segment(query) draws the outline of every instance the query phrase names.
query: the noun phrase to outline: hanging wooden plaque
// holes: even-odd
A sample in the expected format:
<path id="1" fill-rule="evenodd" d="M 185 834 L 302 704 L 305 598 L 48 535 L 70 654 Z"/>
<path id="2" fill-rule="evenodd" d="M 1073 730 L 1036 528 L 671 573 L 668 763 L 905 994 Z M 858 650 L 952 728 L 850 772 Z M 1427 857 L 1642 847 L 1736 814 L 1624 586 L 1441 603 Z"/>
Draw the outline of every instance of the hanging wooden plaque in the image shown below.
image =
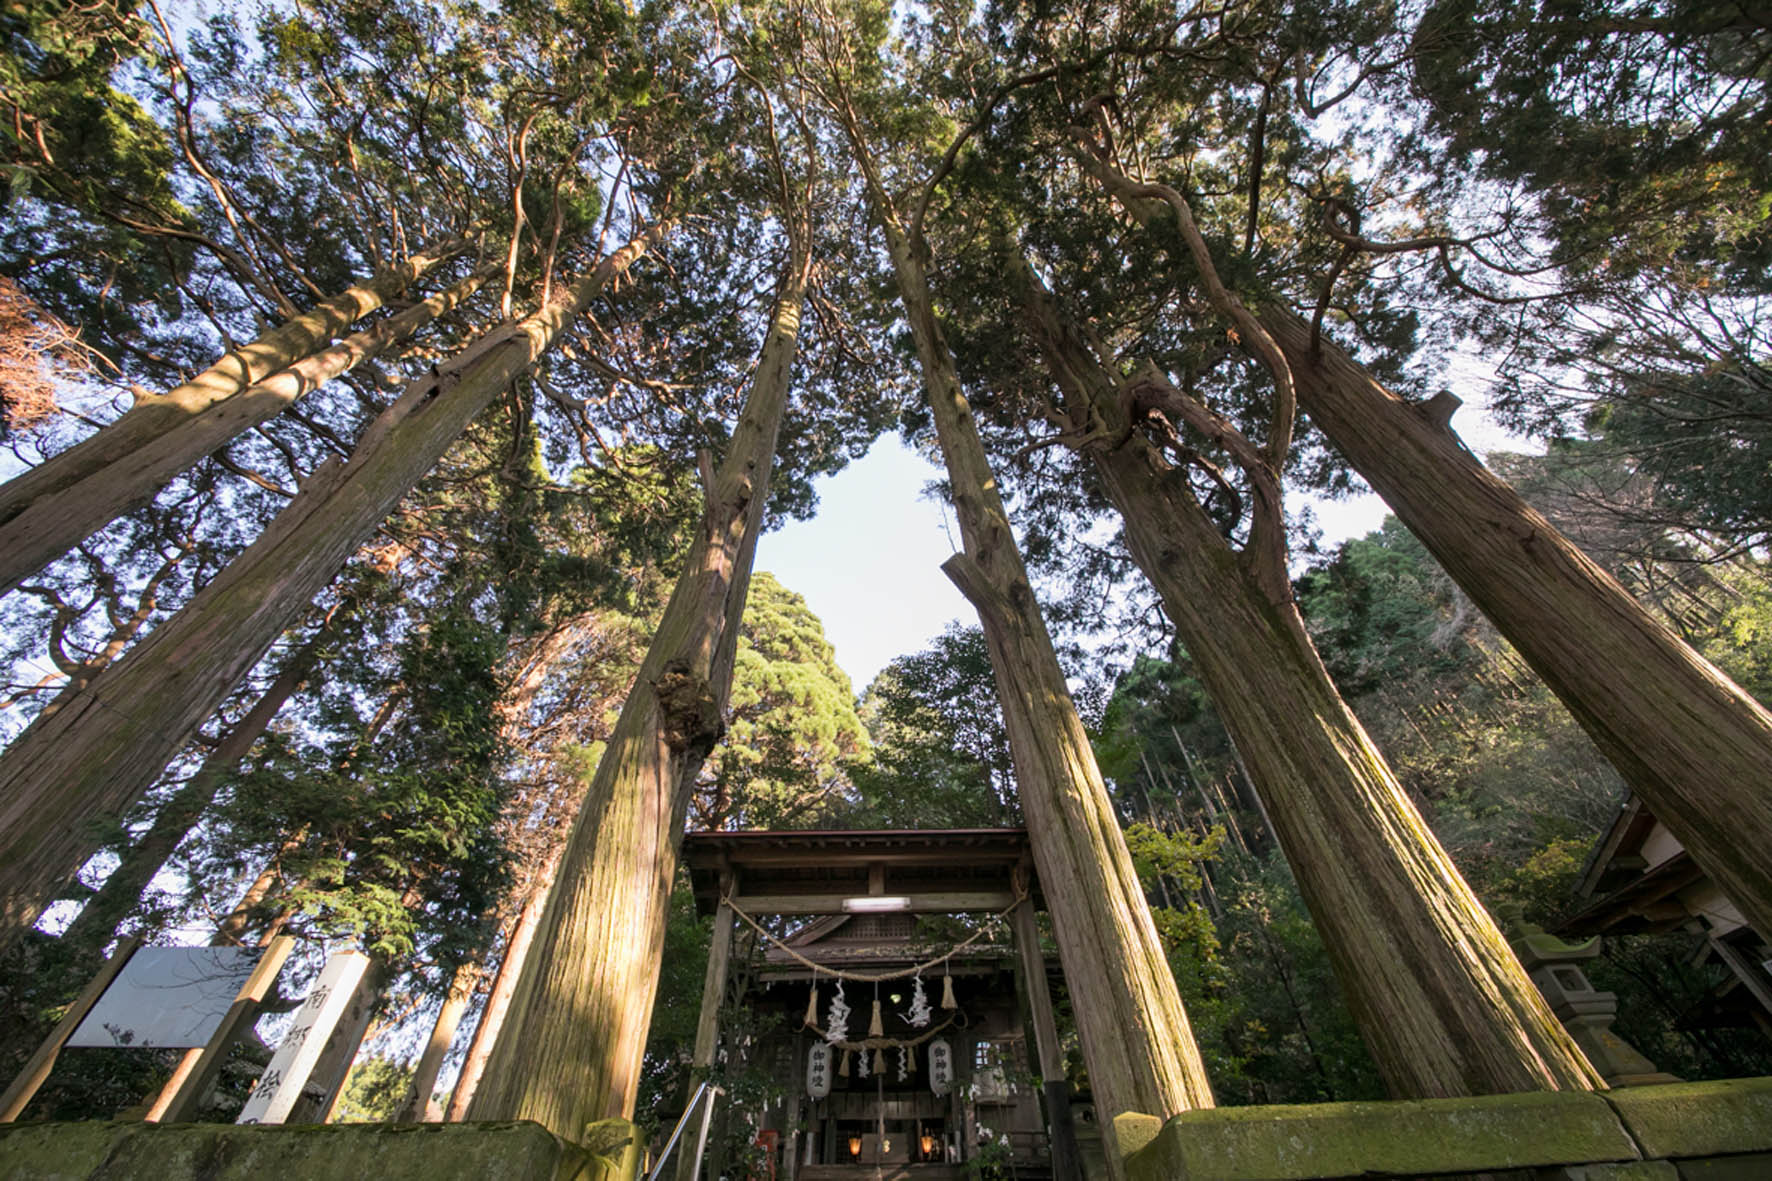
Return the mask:
<path id="1" fill-rule="evenodd" d="M 931 1091 L 938 1096 L 945 1096 L 951 1088 L 953 1079 L 953 1061 L 951 1047 L 945 1038 L 938 1038 L 929 1042 L 930 1076 Z"/>
<path id="2" fill-rule="evenodd" d="M 813 1099 L 822 1099 L 829 1095 L 832 1083 L 832 1048 L 827 1042 L 817 1041 L 812 1044 L 808 1054 L 806 1077 L 806 1091 Z"/>

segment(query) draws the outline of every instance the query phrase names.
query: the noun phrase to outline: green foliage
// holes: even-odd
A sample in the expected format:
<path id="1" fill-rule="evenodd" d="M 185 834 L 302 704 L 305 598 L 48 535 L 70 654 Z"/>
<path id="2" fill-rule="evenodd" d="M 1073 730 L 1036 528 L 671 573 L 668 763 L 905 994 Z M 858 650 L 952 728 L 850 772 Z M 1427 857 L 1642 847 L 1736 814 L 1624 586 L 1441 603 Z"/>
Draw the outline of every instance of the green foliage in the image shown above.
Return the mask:
<path id="1" fill-rule="evenodd" d="M 1566 911 L 1592 846 L 1592 837 L 1584 835 L 1554 838 L 1511 869 L 1496 866 L 1479 885 L 1485 904 L 1496 914 L 1509 904 L 1520 905 L 1525 921 L 1542 925 L 1552 922 Z"/>
<path id="2" fill-rule="evenodd" d="M 752 578 L 737 649 L 727 735 L 708 759 L 705 790 L 713 795 L 708 818 L 713 823 L 750 828 L 821 827 L 849 803 L 848 766 L 866 761 L 870 741 L 856 712 L 849 678 L 839 667 L 819 621 L 799 594 L 787 590 L 771 575 L 761 571 Z"/>
<path id="3" fill-rule="evenodd" d="M 1165 899 L 1211 897 L 1216 913 L 1197 900 L 1174 905 L 1152 903 L 1152 915 L 1221 1104 L 1297 1103 L 1384 1097 L 1384 1090 L 1339 991 L 1328 955 L 1282 860 L 1275 853 L 1261 859 L 1224 849 L 1222 829 L 1199 841 L 1171 838 L 1136 823 L 1126 831 L 1147 890 Z M 1166 884 L 1154 867 L 1165 863 L 1176 871 Z M 1199 893 L 1208 873 L 1215 885 L 1210 896 Z M 1161 850 L 1154 862 L 1149 854 L 1154 843 Z"/>
<path id="4" fill-rule="evenodd" d="M 366 1056 L 355 1063 L 346 1079 L 336 1114 L 337 1122 L 386 1122 L 392 1119 L 412 1081 L 414 1071 L 411 1066 L 380 1056 Z"/>
<path id="5" fill-rule="evenodd" d="M 1692 0 L 1624 13 L 1613 5 L 1578 1 L 1549 8 L 1505 0 L 1443 0 L 1429 8 L 1414 33 L 1414 82 L 1428 102 L 1430 123 L 1465 157 L 1479 157 L 1483 171 L 1525 184 L 1540 201 L 1561 260 L 1580 270 L 1604 268 L 1618 275 L 1677 262 L 1702 270 L 1719 264 L 1757 286 L 1765 282 L 1768 154 L 1763 128 L 1742 118 L 1765 100 L 1764 26 L 1713 0 Z"/>
<path id="6" fill-rule="evenodd" d="M 1159 878 L 1168 878 L 1184 893 L 1199 892 L 1203 883 L 1198 868 L 1199 863 L 1217 856 L 1225 843 L 1225 830 L 1216 826 L 1202 838 L 1194 839 L 1184 834 L 1164 832 L 1146 823 L 1134 822 L 1124 829 L 1126 843 L 1141 881 L 1154 882 Z"/>
<path id="7" fill-rule="evenodd" d="M 1738 600 L 1724 612 L 1712 634 L 1701 644 L 1700 651 L 1736 683 L 1764 704 L 1772 701 L 1772 588 L 1758 574 L 1733 581 Z"/>
<path id="8" fill-rule="evenodd" d="M 1590 410 L 1584 425 L 1606 452 L 1618 453 L 1653 483 L 1660 507 L 1694 526 L 1740 545 L 1763 545 L 1772 534 L 1772 504 L 1765 475 L 1772 463 L 1772 418 L 1766 411 L 1772 380 L 1767 355 L 1738 355 L 1708 365 L 1703 372 L 1641 372 L 1605 390 L 1608 399 Z"/>
<path id="9" fill-rule="evenodd" d="M 698 916 L 686 871 L 680 873 L 671 897 L 658 988 L 649 1027 L 635 1120 L 651 1132 L 657 1131 L 670 1104 L 680 1104 L 687 1098 L 690 1060 L 700 1011 L 701 996 L 711 938 L 711 922 Z"/>
<path id="10" fill-rule="evenodd" d="M 1355 698 L 1382 688 L 1466 672 L 1477 658 L 1459 627 L 1459 615 L 1448 615 L 1444 607 L 1456 603 L 1457 591 L 1426 555 L 1425 548 L 1392 517 L 1374 535 L 1344 542 L 1327 562 L 1314 567 L 1299 579 L 1294 589 L 1313 638 L 1340 692 Z"/>
<path id="11" fill-rule="evenodd" d="M 491 833 L 501 795 L 493 773 L 502 754 L 495 709 L 500 687 L 493 671 L 505 648 L 497 630 L 460 615 L 438 617 L 403 647 L 393 699 L 376 703 L 381 717 L 359 717 L 347 683 L 328 686 L 334 738 L 298 744 L 279 737 L 238 787 L 225 813 L 235 848 L 271 841 L 287 887 L 267 902 L 298 928 L 328 939 L 361 939 L 370 951 L 389 957 L 410 955 L 424 925 L 442 942 L 431 951 L 447 961 L 470 950 L 459 942 L 478 933 L 477 916 L 502 881 L 502 861 Z M 210 856 L 224 855 L 227 846 L 216 846 Z"/>
<path id="12" fill-rule="evenodd" d="M 851 768 L 859 803 L 847 822 L 853 827 L 920 828 L 1008 826 L 1018 822 L 1012 763 L 983 634 L 978 628 L 950 627 L 924 651 L 895 659 L 869 684 L 859 709 L 873 743 L 873 761 Z"/>
<path id="13" fill-rule="evenodd" d="M 33 0 L 8 5 L 0 17 L 0 98 L 13 113 L 7 145 L 11 174 L 8 196 L 14 200 L 26 193 L 66 204 L 81 213 L 126 207 L 133 213 L 185 224 L 190 216 L 174 196 L 170 181 L 174 147 L 168 136 L 137 100 L 112 84 L 115 76 L 145 51 L 152 53 L 149 25 L 128 6 L 108 2 L 78 6 Z"/>

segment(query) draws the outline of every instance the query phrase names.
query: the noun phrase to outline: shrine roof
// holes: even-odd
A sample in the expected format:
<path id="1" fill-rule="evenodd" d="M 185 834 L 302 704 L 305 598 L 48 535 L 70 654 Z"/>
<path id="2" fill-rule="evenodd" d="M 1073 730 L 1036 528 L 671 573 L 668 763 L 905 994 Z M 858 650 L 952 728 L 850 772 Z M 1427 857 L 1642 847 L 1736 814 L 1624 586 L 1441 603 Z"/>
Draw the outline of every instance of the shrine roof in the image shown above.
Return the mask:
<path id="1" fill-rule="evenodd" d="M 719 901 L 723 876 L 734 882 L 738 896 L 760 907 L 752 913 L 834 913 L 837 908 L 819 909 L 821 905 L 868 894 L 912 897 L 917 911 L 940 912 L 950 900 L 954 911 L 998 910 L 1014 897 L 1017 871 L 1022 871 L 1039 905 L 1026 829 L 981 828 L 914 830 L 766 830 L 690 832 L 684 839 L 682 858 L 690 872 L 699 913 L 711 914 Z"/>

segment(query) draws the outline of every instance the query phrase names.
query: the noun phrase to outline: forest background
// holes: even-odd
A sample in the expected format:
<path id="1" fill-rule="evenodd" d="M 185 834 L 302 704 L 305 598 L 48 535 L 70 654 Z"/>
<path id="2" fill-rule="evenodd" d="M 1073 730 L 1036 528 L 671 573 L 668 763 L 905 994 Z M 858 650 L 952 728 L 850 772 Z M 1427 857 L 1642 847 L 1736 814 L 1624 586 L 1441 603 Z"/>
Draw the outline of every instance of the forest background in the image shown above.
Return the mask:
<path id="1" fill-rule="evenodd" d="M 382 287 L 311 341 L 341 354 L 266 401 L 267 410 L 113 503 L 88 531 L 9 579 L 0 622 L 9 670 L 0 738 L 73 706 L 220 577 L 294 503 L 429 399 L 424 380 L 468 371 L 459 349 L 549 306 L 621 245 L 657 230 L 647 252 L 588 296 L 560 336 L 491 391 L 329 567 L 317 545 L 299 555 L 320 585 L 189 729 L 148 719 L 169 753 L 145 791 L 83 815 L 94 854 L 38 924 L 4 949 L 5 1071 L 22 1061 L 121 932 L 237 942 L 296 935 L 299 982 L 330 948 L 360 946 L 376 957 L 382 999 L 340 1116 L 459 1112 L 507 964 L 520 958 L 564 839 L 663 608 L 757 365 L 797 213 L 810 224 L 811 282 L 767 510 L 776 523 L 816 511 L 815 484 L 892 430 L 927 451 L 933 435 L 870 207 L 822 89 L 842 48 L 890 183 L 912 193 L 919 159 L 937 162 L 921 198 L 941 314 L 1221 1102 L 1304 1102 L 1384 1093 L 1238 752 L 1127 546 L 1075 428 L 1041 406 L 1051 384 L 1011 305 L 1002 242 L 1014 241 L 1106 355 L 1155 361 L 1216 417 L 1173 422 L 1175 472 L 1229 540 L 1255 547 L 1262 493 L 1222 426 L 1274 439 L 1273 405 L 1240 343 L 1078 162 L 1071 131 L 1185 188 L 1232 283 L 1281 295 L 1400 392 L 1441 409 L 1449 382 L 1546 449 L 1487 462 L 1686 641 L 1762 702 L 1772 693 L 1772 586 L 1767 585 L 1766 88 L 1772 44 L 1763 16 L 1728 4 L 1341 4 L 889 6 L 317 3 L 187 9 L 30 1 L 7 8 L 0 92 L 12 114 L 0 253 L 0 363 L 10 475 L 39 470 L 106 424 L 137 420 L 217 358 L 349 290 Z M 1360 480 L 1306 417 L 1283 461 L 1293 593 L 1332 678 L 1483 901 L 1553 924 L 1625 785 L 1560 703 L 1402 525 L 1316 549 L 1302 496 L 1348 496 Z M 983 635 L 959 625 L 854 692 L 803 599 L 761 573 L 750 585 L 724 736 L 696 780 L 692 827 L 954 827 L 1019 823 L 1012 768 Z M 1720 1036 L 1699 1019 L 1717 981 L 1688 932 L 1612 939 L 1590 975 L 1620 996 L 1619 1032 L 1666 1070 L 1694 1079 L 1772 1071 L 1764 1036 Z M 681 1099 L 707 932 L 678 896 L 647 1059 L 646 1111 Z M 69 1053 L 32 1114 L 92 1118 L 135 1107 L 176 1064 L 163 1052 Z M 0 536 L 20 553 L 38 525 L 0 492 Z M 1494 370 L 1486 390 L 1452 359 L 1471 353 Z M 149 691 L 103 708 L 142 718 Z"/>

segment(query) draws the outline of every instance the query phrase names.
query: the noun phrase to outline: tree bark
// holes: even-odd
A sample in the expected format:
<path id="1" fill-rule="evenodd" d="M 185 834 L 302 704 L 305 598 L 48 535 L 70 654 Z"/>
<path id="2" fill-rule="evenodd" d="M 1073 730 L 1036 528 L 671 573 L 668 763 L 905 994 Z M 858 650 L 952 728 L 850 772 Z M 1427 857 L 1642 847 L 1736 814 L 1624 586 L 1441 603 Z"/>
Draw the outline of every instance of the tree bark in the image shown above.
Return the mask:
<path id="1" fill-rule="evenodd" d="M 129 423 L 135 409 L 106 431 L 124 429 L 124 439 L 113 440 L 120 449 L 125 441 L 130 446 L 77 478 L 62 473 L 59 485 L 12 506 L 0 530 L 0 596 L 129 509 L 151 499 L 169 480 L 251 428 L 270 419 L 319 386 L 400 343 L 438 316 L 456 307 L 500 269 L 487 264 L 445 290 L 331 346 L 310 353 L 245 388 L 221 398 L 213 384 L 203 387 L 198 396 L 181 398 L 178 390 L 153 405 L 151 424 Z M 60 455 L 42 467 L 58 463 Z"/>
<path id="2" fill-rule="evenodd" d="M 1260 328 L 1279 346 L 1303 410 L 1553 691 L 1621 775 L 1762 935 L 1772 939 L 1772 863 L 1759 853 L 1772 845 L 1772 796 L 1758 787 L 1772 759 L 1772 714 L 1681 640 L 1465 447 L 1444 418 L 1387 390 L 1365 368 L 1286 307 L 1270 306 L 1259 313 Z M 1164 216 L 1163 206 L 1085 151 L 1076 158 L 1143 225 Z"/>
<path id="3" fill-rule="evenodd" d="M 461 1019 L 471 1002 L 474 991 L 484 967 L 480 960 L 469 959 L 459 965 L 454 974 L 429 1038 L 416 1066 L 407 1097 L 392 1119 L 395 1123 L 438 1122 L 442 1119 L 442 1104 L 432 1095 L 443 1063 L 454 1040 Z"/>
<path id="4" fill-rule="evenodd" d="M 1670 630 L 1466 449 L 1455 433 L 1385 388 L 1361 365 L 1326 339 L 1312 355 L 1310 326 L 1287 310 L 1268 309 L 1261 316 L 1299 375 L 1299 396 L 1311 418 L 1364 478 L 1565 705 L 1629 785 L 1762 935 L 1772 935 L 1772 863 L 1762 853 L 1772 846 L 1772 796 L 1760 786 L 1772 761 L 1772 715 Z"/>
<path id="5" fill-rule="evenodd" d="M 175 615 L 92 682 L 78 700 L 28 728 L 0 760 L 0 950 L 24 932 L 95 848 L 87 821 L 128 808 L 271 644 L 480 412 L 545 352 L 563 326 L 667 229 L 660 224 L 602 261 L 589 275 L 528 319 L 493 330 L 455 356 L 436 373 L 417 380 L 368 427 L 349 461 L 324 463 L 263 535 Z"/>
<path id="6" fill-rule="evenodd" d="M 979 612 L 996 680 L 1032 850 L 1057 937 L 1098 1108 L 1106 1112 L 1142 1112 L 1163 1117 L 1213 1104 L 1210 1084 L 1115 814 L 1033 593 L 954 362 L 936 316 L 924 268 L 923 238 L 901 222 L 853 111 L 838 110 L 886 241 L 903 305 L 916 344 L 965 547 L 942 567 Z M 1111 1170 L 1121 1171 L 1110 1122 L 1102 1122 Z"/>
<path id="7" fill-rule="evenodd" d="M 1772 803 L 1763 781 L 1772 761 L 1772 715 L 1676 636 L 1473 455 L 1451 430 L 1379 384 L 1366 369 L 1325 338 L 1313 352 L 1309 325 L 1290 311 L 1270 307 L 1261 316 L 1297 375 L 1301 404 L 1333 443 L 1564 703 L 1629 785 L 1764 936 L 1772 933 Z"/>
<path id="8" fill-rule="evenodd" d="M 0 486 L 0 523 L 9 521 L 34 502 L 97 473 L 217 403 L 234 396 L 311 353 L 317 345 L 379 307 L 425 273 L 467 248 L 468 242 L 458 239 L 423 251 L 295 317 L 249 344 L 233 349 L 196 377 L 163 395 L 142 394 L 127 413 L 92 436 Z"/>
<path id="9" fill-rule="evenodd" d="M 206 810 L 226 777 L 235 769 L 286 702 L 307 680 L 327 632 L 324 625 L 284 662 L 278 674 L 246 715 L 231 729 L 198 769 L 158 810 L 146 834 L 122 853 L 119 863 L 59 938 L 81 963 L 96 963 L 120 922 L 138 904 L 145 889 Z"/>
<path id="10" fill-rule="evenodd" d="M 1289 593 L 1276 601 L 1255 578 L 1248 555 L 1233 548 L 1162 453 L 1127 421 L 1125 384 L 1097 356 L 1022 260 L 1015 261 L 1027 322 L 1061 387 L 1071 419 L 1100 427 L 1084 449 L 1125 524 L 1127 547 L 1153 584 L 1262 798 L 1358 1025 L 1388 1086 L 1397 1098 L 1428 1098 L 1545 1089 L 1590 1089 L 1601 1084 L 1333 685 Z"/>
<path id="11" fill-rule="evenodd" d="M 504 952 L 453 1090 L 445 1118 L 451 1123 L 464 1120 L 501 1031 L 555 878 L 560 855 L 565 851 L 562 845 L 548 860 L 538 876 L 506 941 Z"/>
<path id="12" fill-rule="evenodd" d="M 683 830 L 694 777 L 721 733 L 736 643 L 789 384 L 810 260 L 810 233 L 803 227 L 791 232 L 790 256 L 750 393 L 723 463 L 707 482 L 705 512 L 686 563 L 578 815 L 507 1020 L 468 1113 L 474 1119 L 533 1119 L 567 1139 L 578 1139 L 588 1123 L 605 1118 L 632 1118 Z"/>

